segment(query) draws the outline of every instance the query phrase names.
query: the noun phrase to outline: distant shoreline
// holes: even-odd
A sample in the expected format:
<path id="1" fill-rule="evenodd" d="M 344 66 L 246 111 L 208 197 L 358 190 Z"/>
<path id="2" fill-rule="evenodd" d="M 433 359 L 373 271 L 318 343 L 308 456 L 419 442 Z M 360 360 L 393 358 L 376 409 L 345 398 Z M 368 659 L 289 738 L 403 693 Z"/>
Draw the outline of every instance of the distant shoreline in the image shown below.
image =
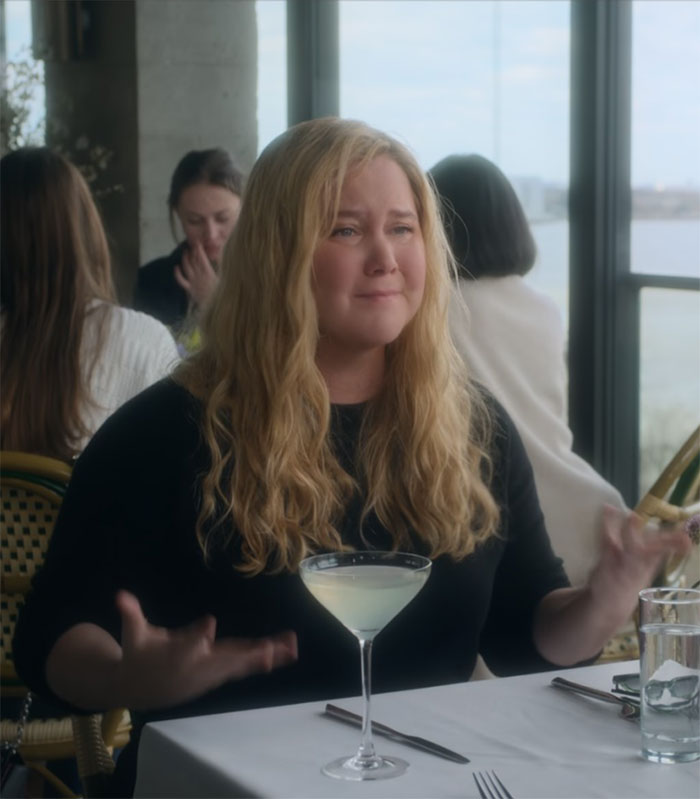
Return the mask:
<path id="1" fill-rule="evenodd" d="M 700 210 L 688 212 L 687 214 L 671 213 L 663 213 L 663 209 L 657 209 L 653 211 L 643 212 L 633 211 L 632 223 L 642 220 L 647 221 L 659 220 L 660 221 L 676 221 L 683 222 L 691 220 L 700 220 Z M 568 220 L 568 214 L 564 213 L 547 213 L 538 215 L 528 215 L 528 220 L 530 224 L 543 224 Z"/>
<path id="2" fill-rule="evenodd" d="M 700 189 L 678 188 L 656 189 L 645 187 L 639 187 L 631 189 L 632 219 L 680 220 L 700 219 Z M 569 188 L 558 185 L 545 183 L 538 179 L 513 179 L 513 185 L 531 223 L 536 223 L 568 218 L 568 208 Z"/>

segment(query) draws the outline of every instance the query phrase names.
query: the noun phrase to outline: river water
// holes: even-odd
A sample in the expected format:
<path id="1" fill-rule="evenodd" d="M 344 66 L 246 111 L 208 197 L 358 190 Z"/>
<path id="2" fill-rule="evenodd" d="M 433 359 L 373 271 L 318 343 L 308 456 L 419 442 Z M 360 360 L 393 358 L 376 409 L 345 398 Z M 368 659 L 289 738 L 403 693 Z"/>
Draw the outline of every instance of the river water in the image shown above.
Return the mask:
<path id="1" fill-rule="evenodd" d="M 641 296 L 640 366 L 640 434 L 641 456 L 640 491 L 645 491 L 672 455 L 700 422 L 700 292 L 654 289 L 643 289 Z M 631 261 L 634 272 L 700 277 L 700 219 L 643 219 L 632 223 Z M 568 317 L 568 220 L 532 223 L 532 228 L 538 247 L 538 261 L 527 279 L 532 285 L 552 297 L 559 307 L 566 325 Z"/>

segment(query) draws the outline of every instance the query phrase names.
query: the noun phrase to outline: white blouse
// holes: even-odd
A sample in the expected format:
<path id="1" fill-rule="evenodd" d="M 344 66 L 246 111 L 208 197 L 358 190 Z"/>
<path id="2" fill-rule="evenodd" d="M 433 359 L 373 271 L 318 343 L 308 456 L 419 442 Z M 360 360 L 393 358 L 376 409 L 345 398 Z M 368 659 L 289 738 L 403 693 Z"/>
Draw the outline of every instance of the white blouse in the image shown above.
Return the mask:
<path id="1" fill-rule="evenodd" d="M 84 369 L 89 369 L 94 358 L 101 318 L 106 313 L 103 347 L 90 377 L 89 388 L 95 402 L 85 409 L 85 422 L 92 435 L 114 411 L 132 397 L 170 373 L 180 359 L 175 341 L 168 328 L 159 321 L 144 313 L 118 306 L 95 302 L 86 318 L 81 355 L 81 362 Z M 80 449 L 86 445 L 89 439 L 85 439 Z"/>
<path id="2" fill-rule="evenodd" d="M 573 437 L 567 421 L 567 377 L 564 330 L 558 309 L 552 300 L 531 287 L 519 276 L 459 281 L 459 291 L 468 309 L 466 316 L 455 291 L 450 312 L 450 324 L 454 342 L 474 377 L 490 389 L 512 418 L 521 436 L 534 470 L 535 480 L 548 531 L 556 554 L 563 558 L 566 571 L 574 584 L 583 582 L 597 559 L 602 506 L 606 503 L 624 510 L 625 504 L 619 492 L 572 450 Z"/>

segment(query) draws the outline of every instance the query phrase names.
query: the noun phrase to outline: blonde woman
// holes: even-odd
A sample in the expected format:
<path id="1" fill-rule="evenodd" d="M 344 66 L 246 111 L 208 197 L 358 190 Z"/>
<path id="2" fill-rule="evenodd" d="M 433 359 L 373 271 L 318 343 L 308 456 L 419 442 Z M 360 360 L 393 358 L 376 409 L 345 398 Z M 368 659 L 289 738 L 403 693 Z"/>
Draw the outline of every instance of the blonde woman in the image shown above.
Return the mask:
<path id="1" fill-rule="evenodd" d="M 653 541 L 633 536 L 633 520 L 611 522 L 603 558 L 589 585 L 573 590 L 546 536 L 527 457 L 508 417 L 491 399 L 475 390 L 450 342 L 447 321 L 450 281 L 448 251 L 431 187 L 411 154 L 393 139 L 360 123 L 326 118 L 296 125 L 268 146 L 251 172 L 239 221 L 224 257 L 221 284 L 203 325 L 204 347 L 170 379 L 149 390 L 105 425 L 78 462 L 54 543 L 17 628 L 15 654 L 20 674 L 34 689 L 79 708 L 131 707 L 140 723 L 159 717 L 237 709 L 346 695 L 357 690 L 356 642 L 305 590 L 297 573 L 300 558 L 323 550 L 399 548 L 427 554 L 434 560 L 431 577 L 423 591 L 383 632 L 374 662 L 373 689 L 381 691 L 467 680 L 480 649 L 495 672 L 504 674 L 574 663 L 593 656 L 634 606 L 637 590 L 652 576 L 662 550 L 687 548 L 688 542 L 675 532 Z M 126 792 L 132 779 L 138 733 L 117 764 Z"/>
<path id="2" fill-rule="evenodd" d="M 1 398 L 2 448 L 37 453 L 68 460 L 80 453 L 93 433 L 117 407 L 168 373 L 179 360 L 174 340 L 164 325 L 144 314 L 117 306 L 112 287 L 110 257 L 103 226 L 88 187 L 78 170 L 60 155 L 47 148 L 23 148 L 5 155 L 0 162 L 0 205 L 2 244 L 0 249 L 1 335 Z"/>

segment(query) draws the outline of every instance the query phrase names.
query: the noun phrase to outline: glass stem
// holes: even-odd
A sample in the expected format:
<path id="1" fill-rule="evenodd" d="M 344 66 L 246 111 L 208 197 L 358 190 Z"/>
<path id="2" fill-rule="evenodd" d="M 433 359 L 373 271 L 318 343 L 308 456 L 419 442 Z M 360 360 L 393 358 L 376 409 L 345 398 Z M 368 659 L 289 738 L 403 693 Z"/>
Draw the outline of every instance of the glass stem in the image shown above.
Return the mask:
<path id="1" fill-rule="evenodd" d="M 376 755 L 373 742 L 371 718 L 371 663 L 372 639 L 360 639 L 361 661 L 361 671 L 363 702 L 363 712 L 362 741 L 356 757 L 359 761 L 374 759 Z"/>

